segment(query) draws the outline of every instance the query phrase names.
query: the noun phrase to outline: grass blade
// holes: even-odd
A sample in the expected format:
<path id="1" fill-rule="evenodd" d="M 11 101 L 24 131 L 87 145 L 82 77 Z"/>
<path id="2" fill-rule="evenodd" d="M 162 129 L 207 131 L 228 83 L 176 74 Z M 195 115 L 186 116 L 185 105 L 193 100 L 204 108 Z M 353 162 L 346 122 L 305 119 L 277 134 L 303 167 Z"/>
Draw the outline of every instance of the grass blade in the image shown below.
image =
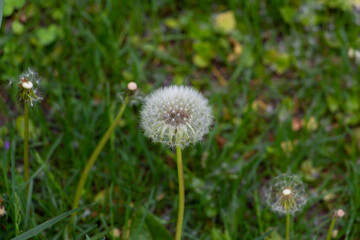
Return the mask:
<path id="1" fill-rule="evenodd" d="M 66 212 L 37 226 L 34 228 L 12 239 L 13 240 L 25 240 L 30 238 L 36 235 L 60 221 L 74 213 L 79 211 L 93 204 L 89 204 L 82 207 L 77 208 Z"/>
<path id="2" fill-rule="evenodd" d="M 3 14 L 4 4 L 4 0 L 0 0 L 0 29 L 1 29 Z"/>

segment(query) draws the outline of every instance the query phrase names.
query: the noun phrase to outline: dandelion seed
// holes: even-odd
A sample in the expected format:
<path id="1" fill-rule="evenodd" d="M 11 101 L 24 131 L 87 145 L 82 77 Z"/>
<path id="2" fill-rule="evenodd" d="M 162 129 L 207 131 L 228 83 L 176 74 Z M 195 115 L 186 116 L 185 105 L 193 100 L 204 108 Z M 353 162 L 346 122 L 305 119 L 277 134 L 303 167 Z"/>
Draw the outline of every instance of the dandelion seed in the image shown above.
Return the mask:
<path id="1" fill-rule="evenodd" d="M 187 146 L 190 144 L 194 144 L 202 140 L 205 134 L 207 134 L 213 118 L 211 109 L 208 105 L 208 101 L 197 91 L 191 87 L 177 86 L 171 86 L 156 90 L 156 91 L 145 99 L 145 103 L 141 112 L 141 125 L 145 132 L 145 136 L 149 137 L 155 142 L 160 142 L 170 147 L 174 147 L 178 146 L 182 148 Z"/>
<path id="2" fill-rule="evenodd" d="M 285 214 L 288 212 L 292 214 L 302 209 L 306 202 L 305 191 L 304 185 L 299 177 L 292 175 L 286 174 L 282 174 L 274 179 L 270 184 L 267 190 L 266 195 L 266 201 L 273 211 L 277 212 L 281 214 Z"/>

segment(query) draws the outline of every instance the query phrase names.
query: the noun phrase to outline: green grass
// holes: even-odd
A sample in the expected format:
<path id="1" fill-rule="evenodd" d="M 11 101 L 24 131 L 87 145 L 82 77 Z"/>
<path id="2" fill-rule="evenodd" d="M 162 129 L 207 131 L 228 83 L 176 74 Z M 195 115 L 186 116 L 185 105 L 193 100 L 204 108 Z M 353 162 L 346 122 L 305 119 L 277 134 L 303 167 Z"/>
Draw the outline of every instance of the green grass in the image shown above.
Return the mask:
<path id="1" fill-rule="evenodd" d="M 356 239 L 360 234 L 360 128 L 360 76 L 355 59 L 348 56 L 349 48 L 360 49 L 358 11 L 327 1 L 318 2 L 308 1 L 200 1 L 196 4 L 192 1 L 109 1 L 40 1 L 14 4 L 12 13 L 9 9 L 9 1 L 5 1 L 4 14 L 0 36 L 0 144 L 1 148 L 0 197 L 8 214 L 0 218 L 0 239 L 9 239 L 71 209 L 77 183 L 87 160 L 115 116 L 121 104 L 121 97 L 129 81 L 135 81 L 144 96 L 160 86 L 175 84 L 193 85 L 209 99 L 216 120 L 204 142 L 183 150 L 186 198 L 183 239 L 267 239 L 272 229 L 285 237 L 285 218 L 274 214 L 264 202 L 265 187 L 270 179 L 283 172 L 289 171 L 301 176 L 308 189 L 308 202 L 303 211 L 292 218 L 291 236 L 295 239 L 325 239 L 334 209 L 345 208 L 346 217 L 337 221 L 338 239 Z M 114 228 L 121 230 L 124 238 L 127 229 L 131 229 L 131 239 L 149 239 L 149 236 L 160 232 L 165 240 L 167 235 L 160 226 L 164 226 L 172 235 L 175 231 L 178 197 L 176 161 L 175 152 L 152 142 L 144 137 L 139 127 L 139 103 L 126 108 L 122 121 L 100 155 L 89 176 L 80 206 L 95 202 L 86 218 L 81 211 L 73 225 L 76 239 L 93 239 L 114 238 L 112 234 Z M 23 112 L 22 105 L 16 98 L 16 84 L 6 89 L 7 79 L 15 78 L 29 66 L 35 67 L 43 78 L 41 84 L 44 100 L 30 108 L 30 172 L 29 191 L 31 200 L 24 194 L 26 186 L 23 177 L 23 141 L 20 124 L 16 124 Z M 214 28 L 216 13 L 233 10 L 237 26 L 227 34 Z M 71 219 L 65 218 L 33 239 L 65 239 L 65 229 Z M 232 61 L 227 58 L 234 50 L 234 42 L 242 46 L 242 53 Z M 293 130 L 292 120 L 304 123 L 298 131 Z M 206 63 L 204 67 L 194 60 L 196 55 Z M 293 142 L 291 151 L 285 149 L 287 140 Z M 5 142 L 10 142 L 11 148 L 5 151 Z M 214 68 L 226 79 L 224 84 Z"/>

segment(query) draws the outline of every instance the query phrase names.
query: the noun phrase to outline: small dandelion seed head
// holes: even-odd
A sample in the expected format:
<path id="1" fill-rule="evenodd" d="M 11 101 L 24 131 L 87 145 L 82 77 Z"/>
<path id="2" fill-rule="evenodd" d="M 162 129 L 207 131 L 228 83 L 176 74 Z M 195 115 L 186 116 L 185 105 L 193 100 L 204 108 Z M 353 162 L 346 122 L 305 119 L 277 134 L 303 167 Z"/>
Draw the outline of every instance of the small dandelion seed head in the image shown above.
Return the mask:
<path id="1" fill-rule="evenodd" d="M 134 82 L 129 82 L 127 86 L 128 90 L 133 91 L 137 90 L 137 84 Z"/>
<path id="2" fill-rule="evenodd" d="M 305 190 L 304 185 L 300 179 L 300 178 L 294 175 L 286 174 L 281 174 L 273 179 L 269 185 L 266 192 L 266 201 L 272 210 L 281 214 L 285 214 L 288 212 L 292 214 L 296 212 L 301 210 L 305 204 L 307 200 L 305 196 Z"/>
<path id="3" fill-rule="evenodd" d="M 335 211 L 334 215 L 335 217 L 340 219 L 341 218 L 345 216 L 345 211 L 343 209 L 339 209 Z"/>
<path id="4" fill-rule="evenodd" d="M 171 86 L 159 89 L 146 98 L 141 113 L 141 125 L 144 130 L 146 136 L 150 138 L 155 142 L 160 142 L 170 147 L 174 147 L 178 146 L 183 148 L 191 144 L 195 144 L 203 139 L 204 135 L 208 133 L 213 118 L 211 109 L 208 104 L 208 102 L 198 91 L 193 88 L 184 86 Z"/>
<path id="5" fill-rule="evenodd" d="M 39 85 L 40 79 L 38 75 L 34 69 L 29 68 L 29 69 L 24 72 L 19 76 L 19 80 L 18 83 L 19 89 L 17 95 L 18 98 L 22 101 L 29 102 L 31 106 L 33 106 L 33 102 L 40 101 L 44 98 L 39 96 L 39 92 L 37 88 L 34 87 Z"/>

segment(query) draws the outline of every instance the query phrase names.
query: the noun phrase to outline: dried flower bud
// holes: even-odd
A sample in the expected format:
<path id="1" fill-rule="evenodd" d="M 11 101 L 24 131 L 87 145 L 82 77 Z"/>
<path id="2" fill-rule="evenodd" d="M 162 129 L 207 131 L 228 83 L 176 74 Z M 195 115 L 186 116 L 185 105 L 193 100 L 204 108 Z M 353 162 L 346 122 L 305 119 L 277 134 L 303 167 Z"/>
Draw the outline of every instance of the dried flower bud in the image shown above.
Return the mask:
<path id="1" fill-rule="evenodd" d="M 141 125 L 145 132 L 145 135 L 150 138 L 155 142 L 160 142 L 170 147 L 178 146 L 183 148 L 190 144 L 194 144 L 202 139 L 204 135 L 208 133 L 212 120 L 212 113 L 211 109 L 208 105 L 208 101 L 197 91 L 191 87 L 177 86 L 171 86 L 156 90 L 156 91 L 145 99 L 145 103 L 141 112 Z"/>
<path id="2" fill-rule="evenodd" d="M 304 185 L 299 177 L 293 175 L 283 174 L 273 179 L 270 184 L 267 190 L 266 195 L 266 201 L 273 211 L 283 214 L 285 214 L 288 212 L 292 214 L 302 209 L 306 202 L 305 192 Z"/>

